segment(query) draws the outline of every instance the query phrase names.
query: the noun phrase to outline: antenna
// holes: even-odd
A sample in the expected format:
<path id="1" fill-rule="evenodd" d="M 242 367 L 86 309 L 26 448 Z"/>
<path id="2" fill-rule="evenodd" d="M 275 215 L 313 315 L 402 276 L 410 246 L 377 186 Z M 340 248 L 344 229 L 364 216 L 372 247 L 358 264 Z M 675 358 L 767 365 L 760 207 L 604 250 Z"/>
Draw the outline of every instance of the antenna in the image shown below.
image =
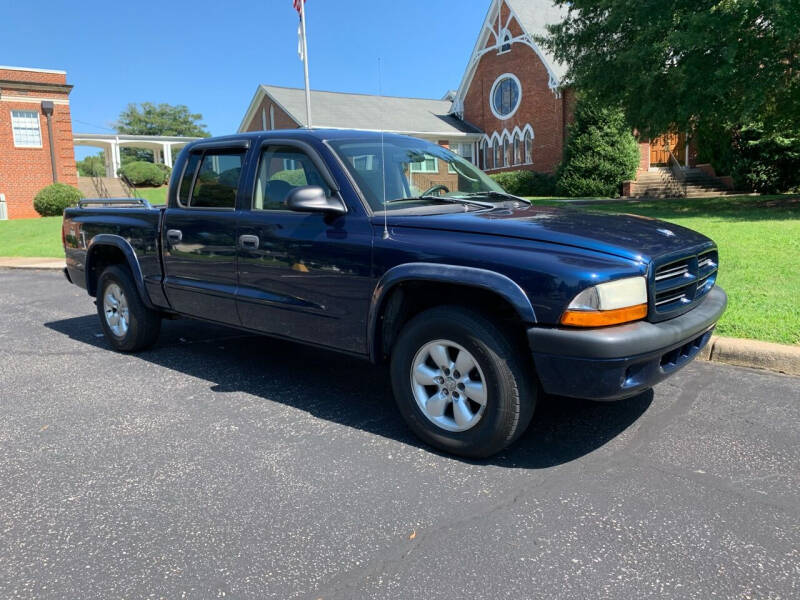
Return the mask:
<path id="1" fill-rule="evenodd" d="M 381 109 L 380 114 L 380 127 L 381 149 L 381 159 L 382 181 L 384 217 L 384 227 L 382 239 L 387 239 L 390 237 L 388 229 L 388 216 L 387 203 L 386 182 L 385 149 L 385 134 L 383 124 L 383 112 Z M 378 61 L 378 88 L 379 104 L 382 98 L 382 70 L 381 59 L 379 56 Z"/>

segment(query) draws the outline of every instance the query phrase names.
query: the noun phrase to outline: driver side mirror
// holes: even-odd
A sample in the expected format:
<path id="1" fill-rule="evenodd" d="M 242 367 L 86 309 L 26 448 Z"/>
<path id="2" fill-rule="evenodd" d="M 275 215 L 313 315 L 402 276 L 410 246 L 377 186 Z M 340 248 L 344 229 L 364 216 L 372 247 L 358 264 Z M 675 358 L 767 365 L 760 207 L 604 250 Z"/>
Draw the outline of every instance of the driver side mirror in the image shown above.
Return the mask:
<path id="1" fill-rule="evenodd" d="M 322 187 L 316 186 L 304 186 L 293 189 L 287 197 L 286 202 L 289 209 L 297 212 L 324 213 L 340 215 L 347 212 L 346 208 L 340 199 L 336 196 L 328 197 Z"/>

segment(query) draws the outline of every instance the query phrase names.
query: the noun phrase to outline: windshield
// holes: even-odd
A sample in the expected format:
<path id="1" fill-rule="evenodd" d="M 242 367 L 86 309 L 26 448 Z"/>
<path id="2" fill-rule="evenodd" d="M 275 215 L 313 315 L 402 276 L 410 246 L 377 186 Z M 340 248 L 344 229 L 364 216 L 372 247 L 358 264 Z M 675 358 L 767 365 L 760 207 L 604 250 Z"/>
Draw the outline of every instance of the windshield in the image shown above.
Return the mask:
<path id="1" fill-rule="evenodd" d="M 436 197 L 441 197 L 443 201 L 502 192 L 502 188 L 474 165 L 445 148 L 419 139 L 387 136 L 382 146 L 380 136 L 364 140 L 334 140 L 329 143 L 339 155 L 374 211 L 394 210 L 424 203 L 436 202 Z M 385 177 L 382 176 L 382 165 L 385 160 Z"/>

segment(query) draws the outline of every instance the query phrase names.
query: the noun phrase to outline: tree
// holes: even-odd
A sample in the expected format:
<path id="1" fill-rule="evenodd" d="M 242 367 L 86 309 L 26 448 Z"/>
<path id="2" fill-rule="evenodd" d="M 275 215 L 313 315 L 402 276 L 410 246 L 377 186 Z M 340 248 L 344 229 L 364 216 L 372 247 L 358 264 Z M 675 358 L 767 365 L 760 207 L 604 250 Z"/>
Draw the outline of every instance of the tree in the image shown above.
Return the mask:
<path id="1" fill-rule="evenodd" d="M 116 128 L 119 133 L 137 135 L 207 137 L 211 135 L 202 122 L 202 115 L 198 113 L 191 113 L 186 105 L 172 105 L 164 103 L 156 104 L 145 102 L 139 105 L 131 103 L 122 111 L 116 124 Z M 152 154 L 146 150 L 130 148 L 123 148 L 121 153 L 123 164 L 136 160 L 152 162 Z"/>
<path id="2" fill-rule="evenodd" d="M 620 109 L 601 108 L 590 100 L 580 98 L 576 106 L 574 122 L 569 126 L 569 136 L 563 161 L 558 170 L 557 177 L 558 193 L 574 197 L 597 196 L 607 197 L 620 195 L 623 181 L 634 179 L 639 161 L 638 145 Z"/>
<path id="3" fill-rule="evenodd" d="M 761 122 L 769 130 L 800 130 L 800 11 L 795 0 L 554 0 L 570 10 L 561 24 L 550 27 L 548 36 L 540 41 L 570 67 L 566 81 L 603 106 L 622 106 L 628 122 L 644 135 L 654 136 L 670 130 L 686 131 L 703 122 L 733 128 L 744 123 Z"/>
<path id="4" fill-rule="evenodd" d="M 104 153 L 94 155 L 90 155 L 81 160 L 76 162 L 77 169 L 80 176 L 84 177 L 99 176 L 105 176 L 106 172 L 105 167 Z"/>
<path id="5" fill-rule="evenodd" d="M 117 131 L 124 134 L 172 136 L 207 137 L 211 135 L 201 121 L 203 116 L 198 113 L 191 113 L 185 105 L 171 105 L 163 103 L 157 105 L 149 102 L 145 102 L 139 105 L 131 103 L 122 112 L 116 125 Z"/>

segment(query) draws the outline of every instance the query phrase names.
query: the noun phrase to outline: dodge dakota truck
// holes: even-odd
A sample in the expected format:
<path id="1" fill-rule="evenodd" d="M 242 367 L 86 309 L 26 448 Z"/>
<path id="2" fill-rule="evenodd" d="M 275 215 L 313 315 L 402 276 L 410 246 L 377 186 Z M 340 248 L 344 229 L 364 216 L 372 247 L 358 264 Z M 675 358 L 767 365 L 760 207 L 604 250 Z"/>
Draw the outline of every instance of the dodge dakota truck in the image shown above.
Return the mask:
<path id="1" fill-rule="evenodd" d="M 184 147 L 172 171 L 166 207 L 152 207 L 144 200 L 86 200 L 64 212 L 63 233 L 67 279 L 95 297 L 99 319 L 110 347 L 122 352 L 140 351 L 156 343 L 162 318 L 188 317 L 347 353 L 377 363 L 388 362 L 394 396 L 402 416 L 418 437 L 438 449 L 469 457 L 487 457 L 515 441 L 529 425 L 539 394 L 615 401 L 638 394 L 683 368 L 704 347 L 726 306 L 726 294 L 717 284 L 718 252 L 714 242 L 697 232 L 652 219 L 538 205 L 507 194 L 476 166 L 441 146 L 405 136 L 348 131 L 295 130 L 260 132 L 201 140 Z"/>

